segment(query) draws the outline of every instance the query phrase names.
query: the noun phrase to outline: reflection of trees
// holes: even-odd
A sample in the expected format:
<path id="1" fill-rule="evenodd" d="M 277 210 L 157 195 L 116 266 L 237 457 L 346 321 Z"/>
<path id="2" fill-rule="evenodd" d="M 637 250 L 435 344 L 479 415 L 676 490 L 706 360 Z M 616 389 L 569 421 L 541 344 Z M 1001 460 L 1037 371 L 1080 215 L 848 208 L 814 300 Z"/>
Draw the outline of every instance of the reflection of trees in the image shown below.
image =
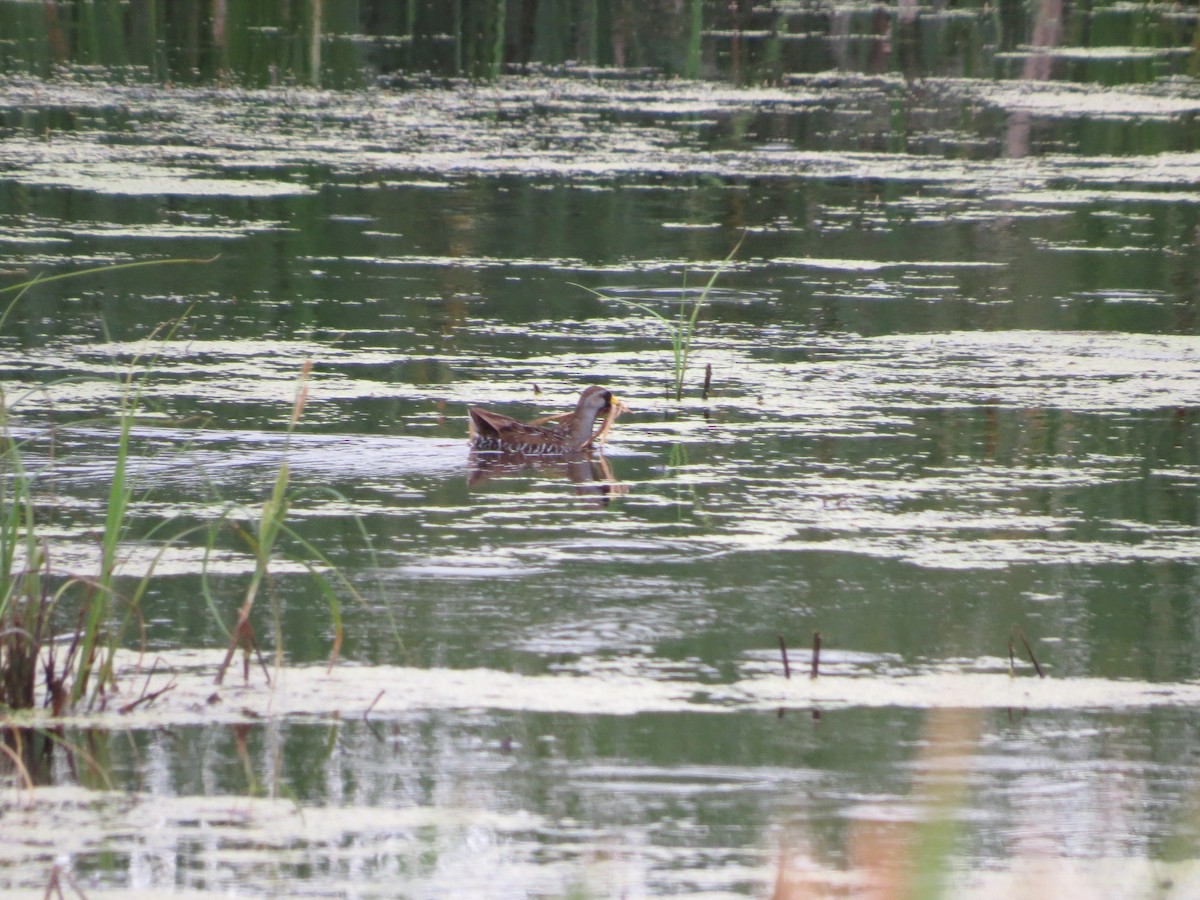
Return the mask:
<path id="1" fill-rule="evenodd" d="M 1064 9 L 1062 0 L 1039 0 L 1035 18 L 1030 35 L 1030 51 L 1026 57 L 1021 75 L 1024 80 L 1041 81 L 1048 80 L 1052 74 L 1053 57 L 1045 51 L 1061 45 L 1064 33 L 1063 15 Z M 1018 110 L 1009 115 L 1006 131 L 1006 155 L 1011 158 L 1026 157 L 1030 152 L 1030 115 L 1028 111 Z"/>
<path id="2" fill-rule="evenodd" d="M 1035 51 L 1061 46 L 1064 31 L 1062 18 L 1064 13 L 1062 0 L 1040 0 L 1032 30 L 1030 44 Z M 1051 75 L 1052 57 L 1044 53 L 1034 52 L 1026 58 L 1022 77 L 1031 80 L 1047 80 Z"/>
<path id="3" fill-rule="evenodd" d="M 411 0 L 276 0 L 270 3 L 232 3 L 227 0 L 96 0 L 86 3 L 0 3 L 0 68 L 51 74 L 60 66 L 100 66 L 156 81 L 192 83 L 226 79 L 248 85 L 319 83 L 326 87 L 359 86 L 379 75 L 429 73 L 491 77 L 517 66 L 580 64 L 584 66 L 648 67 L 670 74 L 725 77 L 744 84 L 778 81 L 789 73 L 841 70 L 877 73 L 972 75 L 995 63 L 993 52 L 1034 47 L 1020 74 L 1030 80 L 1047 78 L 1058 61 L 1035 51 L 1062 45 L 1072 7 L 1063 0 L 999 0 L 994 4 L 958 4 L 945 0 L 898 0 L 893 4 L 808 4 L 743 0 Z M 1107 29 L 1105 43 L 1184 47 L 1195 42 L 1195 29 L 1185 17 L 1151 7 L 1142 13 L 1103 10 L 1108 25 L 1093 21 L 1101 10 L 1076 18 L 1090 30 Z M 1179 58 L 1194 67 L 1199 54 Z"/>

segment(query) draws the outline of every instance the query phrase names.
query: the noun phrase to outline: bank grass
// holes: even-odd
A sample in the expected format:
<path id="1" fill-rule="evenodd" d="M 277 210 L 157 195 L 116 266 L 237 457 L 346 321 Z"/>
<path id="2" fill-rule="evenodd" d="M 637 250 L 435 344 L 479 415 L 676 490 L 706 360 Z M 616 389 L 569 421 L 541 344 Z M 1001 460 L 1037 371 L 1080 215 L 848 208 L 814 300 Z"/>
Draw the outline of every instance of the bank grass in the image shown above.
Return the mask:
<path id="1" fill-rule="evenodd" d="M 101 563 L 96 577 L 55 579 L 49 545 L 38 525 L 38 506 L 33 489 L 38 477 L 25 465 L 24 450 L 32 438 L 17 439 L 11 426 L 11 403 L 7 393 L 0 387 L 0 703 L 11 709 L 31 709 L 36 703 L 37 667 L 44 667 L 47 705 L 57 714 L 77 704 L 98 662 L 111 673 L 112 645 L 105 656 L 99 652 L 98 641 L 111 599 L 119 543 L 130 496 L 126 475 L 132 412 L 127 391 L 122 392 L 117 456 L 100 543 Z M 36 285 L 108 271 L 163 263 L 202 262 L 182 259 L 119 264 L 32 278 L 0 289 L 0 296 L 13 295 L 0 314 L 0 332 L 23 297 Z M 70 590 L 79 588 L 84 596 L 65 657 L 58 656 L 53 624 L 57 605 Z M 102 688 L 104 678 L 97 679 L 97 695 Z M 49 588 L 56 580 L 61 582 L 55 591 Z"/>
<path id="2" fill-rule="evenodd" d="M 163 544 L 127 597 L 123 614 L 114 628 L 115 601 L 122 598 L 117 587 L 120 553 L 127 526 L 133 490 L 129 475 L 132 430 L 140 409 L 140 369 L 153 369 L 154 362 L 135 356 L 123 377 L 115 419 L 117 438 L 112 478 L 106 499 L 103 525 L 97 537 L 99 564 L 95 575 L 57 575 L 48 541 L 39 523 L 39 508 L 34 489 L 41 475 L 27 469 L 24 450 L 38 435 L 18 441 L 11 426 L 11 404 L 6 393 L 0 389 L 0 686 L 0 703 L 14 710 L 34 707 L 38 665 L 44 669 L 47 704 L 55 715 L 76 708 L 92 684 L 89 707 L 101 699 L 112 682 L 115 654 L 131 624 L 140 617 L 140 606 L 164 552 L 197 528 L 180 533 Z M 68 595 L 80 595 L 73 632 L 67 638 L 53 631 L 58 607 Z M 172 339 L 188 313 L 156 330 L 165 330 L 164 342 Z"/>
<path id="3" fill-rule="evenodd" d="M 58 572 L 46 518 L 52 509 L 39 507 L 42 483 L 53 470 L 55 428 L 13 428 L 13 401 L 0 385 L 0 710 L 33 709 L 38 703 L 38 681 L 43 681 L 41 704 L 57 717 L 83 706 L 105 708 L 115 688 L 115 657 L 139 625 L 144 636 L 143 601 L 152 588 L 159 563 L 171 548 L 200 536 L 206 547 L 201 578 L 204 596 L 218 622 L 222 621 L 220 598 L 213 594 L 207 575 L 207 562 L 217 543 L 217 533 L 231 525 L 256 561 L 230 636 L 230 650 L 217 678 L 223 675 L 236 646 L 254 647 L 251 614 L 283 537 L 297 548 L 327 603 L 335 634 L 329 665 L 337 660 L 344 634 L 339 589 L 365 603 L 347 577 L 316 547 L 287 524 L 291 488 L 287 449 L 307 400 L 311 361 L 303 365 L 288 425 L 286 451 L 256 521 L 247 527 L 236 522 L 230 508 L 212 520 L 165 535 L 170 520 L 160 521 L 138 538 L 140 545 L 155 541 L 159 547 L 137 579 L 119 572 L 129 541 L 130 518 L 136 513 L 134 474 L 135 427 L 142 414 L 144 389 L 161 364 L 161 349 L 176 338 L 190 310 L 153 330 L 149 340 L 158 342 L 158 352 L 134 355 L 121 373 L 115 411 L 100 421 L 115 425 L 115 450 L 111 482 L 104 500 L 103 520 L 96 536 L 97 564 L 92 574 Z M 121 264 L 32 279 L 0 289 L 0 296 L 13 295 L 0 314 L 0 329 L 29 289 L 51 281 L 153 265 L 209 262 L 213 260 L 174 259 Z M 30 470 L 32 444 L 49 437 L 52 459 Z M 278 603 L 273 601 L 277 664 L 283 661 L 282 628 Z M 126 708 L 153 701 L 161 692 L 144 693 Z"/>
<path id="4" fill-rule="evenodd" d="M 672 368 L 670 378 L 670 391 L 676 401 L 681 401 L 689 362 L 701 312 L 707 304 L 712 290 L 718 279 L 728 268 L 745 241 L 747 231 L 743 231 L 737 242 L 720 264 L 716 267 L 702 288 L 689 297 L 692 292 L 688 289 L 685 276 L 678 306 L 673 316 L 666 315 L 658 309 L 645 303 L 607 293 L 573 282 L 568 282 L 573 286 L 583 289 L 599 299 L 620 304 L 628 308 L 647 313 L 659 322 L 667 334 L 671 349 Z M 710 369 L 704 386 L 706 395 L 711 378 Z"/>

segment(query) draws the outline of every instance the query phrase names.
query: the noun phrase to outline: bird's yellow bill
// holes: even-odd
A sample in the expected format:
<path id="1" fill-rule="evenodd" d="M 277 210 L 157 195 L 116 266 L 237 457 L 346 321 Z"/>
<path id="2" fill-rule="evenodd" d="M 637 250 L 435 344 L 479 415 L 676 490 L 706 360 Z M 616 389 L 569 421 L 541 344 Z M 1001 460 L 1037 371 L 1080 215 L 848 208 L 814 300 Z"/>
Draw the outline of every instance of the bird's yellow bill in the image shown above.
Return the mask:
<path id="1" fill-rule="evenodd" d="M 625 411 L 629 408 L 624 404 L 614 395 L 612 395 L 610 408 L 600 429 L 593 440 L 593 445 L 603 445 L 608 434 L 620 413 Z"/>

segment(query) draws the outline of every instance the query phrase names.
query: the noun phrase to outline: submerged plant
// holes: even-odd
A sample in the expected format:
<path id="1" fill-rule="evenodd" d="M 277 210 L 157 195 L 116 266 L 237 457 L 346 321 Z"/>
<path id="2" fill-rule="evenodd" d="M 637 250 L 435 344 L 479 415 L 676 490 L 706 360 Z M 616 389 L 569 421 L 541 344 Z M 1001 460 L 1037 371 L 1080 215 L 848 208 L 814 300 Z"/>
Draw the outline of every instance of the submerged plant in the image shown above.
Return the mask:
<path id="1" fill-rule="evenodd" d="M 689 301 L 686 283 L 681 293 L 677 313 L 673 318 L 644 303 L 609 294 L 572 282 L 573 286 L 582 288 L 600 299 L 613 301 L 649 314 L 656 318 L 666 329 L 671 343 L 673 364 L 671 389 L 676 401 L 681 400 L 693 338 L 695 334 L 699 317 L 718 278 L 736 255 L 745 239 L 744 231 L 734 247 L 713 272 L 701 290 Z"/>

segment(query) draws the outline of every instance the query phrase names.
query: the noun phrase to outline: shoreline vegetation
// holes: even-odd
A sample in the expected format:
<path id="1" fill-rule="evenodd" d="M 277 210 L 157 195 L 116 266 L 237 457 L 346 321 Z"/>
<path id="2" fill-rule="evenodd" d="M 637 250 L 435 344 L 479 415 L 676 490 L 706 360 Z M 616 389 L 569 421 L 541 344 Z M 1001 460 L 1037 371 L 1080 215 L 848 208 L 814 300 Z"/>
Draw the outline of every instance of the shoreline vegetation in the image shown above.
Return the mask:
<path id="1" fill-rule="evenodd" d="M 229 506 L 212 521 L 164 534 L 171 521 L 163 520 L 137 540 L 144 547 L 158 547 L 140 577 L 120 574 L 128 538 L 128 518 L 142 499 L 129 467 L 135 425 L 143 415 L 142 387 L 154 377 L 158 357 L 135 355 L 123 364 L 117 405 L 108 418 L 71 424 L 110 427 L 115 432 L 112 476 L 98 537 L 99 555 L 95 572 L 59 570 L 53 536 L 43 528 L 43 484 L 53 484 L 55 431 L 72 426 L 52 422 L 17 426 L 23 396 L 0 391 L 0 708 L 10 713 L 43 705 L 56 717 L 107 706 L 115 685 L 114 659 L 132 631 L 144 631 L 141 604 L 152 584 L 159 559 L 174 545 L 199 538 L 211 552 L 217 531 L 233 530 L 256 560 L 232 629 L 224 623 L 229 612 L 205 589 L 210 611 L 231 642 L 214 680 L 219 686 L 238 646 L 249 658 L 252 651 L 261 657 L 250 620 L 260 589 L 268 577 L 282 537 L 289 540 L 288 555 L 308 570 L 326 600 L 333 632 L 329 665 L 336 663 L 342 639 L 340 589 L 362 602 L 353 585 L 321 551 L 286 524 L 291 501 L 287 447 L 305 408 L 312 363 L 307 360 L 299 374 L 278 472 L 255 525 L 240 523 Z M 32 279 L 0 289 L 0 295 L 13 294 L 0 317 L 0 330 L 26 294 L 41 284 L 151 266 L 215 263 L 213 259 L 166 259 L 117 264 Z M 189 316 L 189 311 L 153 330 L 145 340 L 164 348 L 177 339 Z M 283 664 L 284 650 L 276 595 L 270 592 L 275 667 Z M 46 443 L 52 448 L 43 469 L 30 468 L 25 450 L 35 443 Z M 159 696 L 146 694 L 119 707 L 123 714 Z"/>

